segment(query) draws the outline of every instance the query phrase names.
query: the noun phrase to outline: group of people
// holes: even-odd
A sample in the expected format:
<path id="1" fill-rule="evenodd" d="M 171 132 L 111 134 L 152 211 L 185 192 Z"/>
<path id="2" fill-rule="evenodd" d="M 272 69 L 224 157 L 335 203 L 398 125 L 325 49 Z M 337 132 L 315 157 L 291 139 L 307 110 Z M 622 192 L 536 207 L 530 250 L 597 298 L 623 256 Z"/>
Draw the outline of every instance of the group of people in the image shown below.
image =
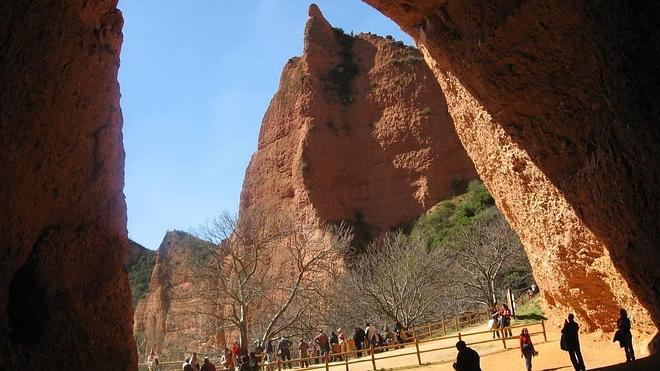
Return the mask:
<path id="1" fill-rule="evenodd" d="M 568 353 L 571 363 L 576 371 L 585 371 L 586 367 L 581 352 L 579 340 L 579 325 L 575 320 L 573 314 L 569 314 L 561 330 L 560 348 Z M 614 342 L 619 342 L 620 346 L 624 349 L 627 362 L 635 361 L 635 356 L 632 341 L 631 323 L 625 309 L 621 309 L 619 318 L 617 321 L 617 330 L 614 336 Z M 468 347 L 464 341 L 459 341 L 456 345 L 458 352 L 456 361 L 453 365 L 454 369 L 458 371 L 481 371 L 479 354 L 476 351 Z M 527 371 L 532 371 L 532 357 L 538 355 L 527 329 L 523 328 L 519 337 L 519 347 L 521 356 L 524 360 Z"/>
<path id="2" fill-rule="evenodd" d="M 209 357 L 204 357 L 203 361 L 201 365 L 198 359 L 197 353 L 193 353 L 191 356 L 186 358 L 182 366 L 183 371 L 216 371 L 215 365 L 210 361 Z"/>
<path id="3" fill-rule="evenodd" d="M 327 335 L 324 330 L 320 330 L 314 338 L 308 341 L 300 337 L 297 347 L 301 367 L 308 367 L 311 362 L 318 363 L 327 356 L 329 360 L 339 360 L 341 353 L 357 351 L 356 356 L 361 358 L 362 354 L 359 350 L 390 345 L 401 344 L 405 336 L 401 323 L 397 320 L 391 330 L 388 326 L 381 332 L 377 326 L 366 322 L 364 330 L 359 326 L 355 327 L 352 334 L 348 334 L 340 328 Z M 291 349 L 293 342 L 284 336 L 279 338 L 266 340 L 262 346 L 265 363 L 272 363 L 279 360 L 284 368 L 291 368 Z"/>
<path id="4" fill-rule="evenodd" d="M 221 364 L 224 369 L 244 371 L 259 371 L 259 360 L 255 352 L 251 352 L 247 354 L 243 353 L 237 343 L 235 341 L 230 348 L 225 347 L 221 356 L 220 361 Z"/>
<path id="5" fill-rule="evenodd" d="M 327 356 L 329 360 L 340 360 L 339 353 L 356 351 L 358 358 L 363 354 L 359 350 L 388 345 L 397 345 L 404 342 L 405 332 L 397 320 L 391 331 L 387 326 L 382 333 L 376 326 L 366 322 L 364 330 L 359 326 L 355 327 L 351 336 L 347 336 L 343 329 L 338 329 L 327 336 L 324 330 L 320 330 L 316 336 L 308 342 L 301 338 L 297 346 L 300 360 L 299 367 L 309 367 L 310 363 L 319 363 Z M 225 348 L 220 361 L 222 369 L 242 371 L 259 371 L 261 360 L 265 366 L 280 360 L 282 368 L 292 368 L 291 353 L 292 341 L 288 338 L 280 336 L 279 338 L 266 340 L 263 344 L 258 344 L 256 351 L 248 354 L 243 353 L 235 342 L 231 348 Z M 560 348 L 569 353 L 569 358 L 576 371 L 586 370 L 580 347 L 579 336 L 579 326 L 573 314 L 569 314 L 561 330 Z M 635 357 L 632 341 L 631 323 L 625 309 L 621 309 L 614 338 L 625 351 L 626 361 L 634 361 Z M 458 352 L 454 369 L 460 371 L 480 371 L 480 357 L 476 351 L 468 347 L 464 341 L 459 341 L 456 345 Z M 527 328 L 523 328 L 519 336 L 519 350 L 527 371 L 532 371 L 532 358 L 538 355 Z M 206 356 L 200 364 L 198 354 L 194 353 L 186 358 L 182 366 L 183 371 L 216 371 L 216 367 Z M 503 333 L 502 337 L 511 337 L 510 321 L 511 313 L 506 305 L 502 304 L 500 308 L 494 307 L 491 320 L 499 322 L 496 328 L 508 330 L 508 336 Z M 147 358 L 147 364 L 150 371 L 160 371 L 160 363 L 157 355 L 152 347 Z"/>
<path id="6" fill-rule="evenodd" d="M 493 340 L 497 335 L 497 338 L 500 338 L 500 333 L 503 339 L 504 338 L 513 336 L 511 329 L 509 327 L 511 323 L 512 312 L 506 304 L 500 304 L 502 305 L 495 304 L 491 309 L 491 318 L 488 325 L 489 329 L 498 331 L 493 331 Z"/>

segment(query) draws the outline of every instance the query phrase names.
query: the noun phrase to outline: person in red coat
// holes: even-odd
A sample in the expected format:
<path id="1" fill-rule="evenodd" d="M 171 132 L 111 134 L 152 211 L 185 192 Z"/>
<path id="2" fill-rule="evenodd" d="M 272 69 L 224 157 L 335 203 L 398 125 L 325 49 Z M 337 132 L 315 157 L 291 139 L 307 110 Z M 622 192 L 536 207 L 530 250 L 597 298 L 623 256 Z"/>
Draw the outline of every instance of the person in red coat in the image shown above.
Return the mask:
<path id="1" fill-rule="evenodd" d="M 526 369 L 528 371 L 532 371 L 532 358 L 536 353 L 530 336 L 527 328 L 523 328 L 519 338 L 520 343 L 520 347 L 521 357 L 523 357 L 525 361 Z"/>

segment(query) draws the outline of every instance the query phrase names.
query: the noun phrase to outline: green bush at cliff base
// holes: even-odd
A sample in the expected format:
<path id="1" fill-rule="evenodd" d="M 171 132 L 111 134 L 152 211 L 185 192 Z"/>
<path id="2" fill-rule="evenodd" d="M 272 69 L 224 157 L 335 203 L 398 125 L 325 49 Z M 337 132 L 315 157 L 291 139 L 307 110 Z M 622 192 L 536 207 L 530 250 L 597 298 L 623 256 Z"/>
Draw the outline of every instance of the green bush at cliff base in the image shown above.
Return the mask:
<path id="1" fill-rule="evenodd" d="M 410 234 L 422 239 L 430 249 L 450 241 L 460 232 L 466 230 L 474 220 L 479 219 L 484 211 L 494 206 L 494 200 L 487 190 L 482 182 L 476 180 L 469 183 L 466 193 L 456 196 L 449 200 L 442 201 L 418 219 L 412 226 Z"/>

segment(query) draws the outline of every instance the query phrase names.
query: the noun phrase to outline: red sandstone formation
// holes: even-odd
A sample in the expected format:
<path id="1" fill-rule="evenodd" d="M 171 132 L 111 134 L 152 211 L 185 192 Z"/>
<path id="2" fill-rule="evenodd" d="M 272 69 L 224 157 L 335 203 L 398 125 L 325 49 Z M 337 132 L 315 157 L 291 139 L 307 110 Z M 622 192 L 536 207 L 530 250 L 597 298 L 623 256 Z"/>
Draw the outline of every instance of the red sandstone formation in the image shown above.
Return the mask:
<path id="1" fill-rule="evenodd" d="M 209 351 L 217 342 L 222 343 L 221 335 L 209 333 L 209 317 L 193 315 L 196 300 L 190 300 L 184 297 L 196 288 L 191 277 L 196 266 L 192 263 L 195 250 L 199 251 L 202 241 L 184 232 L 171 231 L 166 233 L 157 253 L 156 263 L 151 276 L 150 290 L 138 304 L 134 314 L 134 331 L 139 352 L 146 357 L 147 352 L 154 346 L 162 360 L 180 360 L 194 351 Z"/>
<path id="2" fill-rule="evenodd" d="M 286 209 L 295 213 L 317 216 L 324 221 L 351 220 L 374 230 L 382 230 L 397 226 L 416 217 L 450 193 L 452 181 L 459 179 L 467 180 L 475 177 L 475 170 L 456 136 L 441 90 L 418 50 L 372 34 L 345 35 L 327 22 L 316 5 L 311 5 L 305 32 L 304 55 L 290 60 L 284 68 L 279 87 L 263 119 L 257 151 L 253 156 L 246 173 L 241 196 L 241 210 L 267 205 L 274 210 Z"/>
<path id="3" fill-rule="evenodd" d="M 660 322 L 660 272 L 656 266 L 660 256 L 657 248 L 660 142 L 656 122 L 660 106 L 651 99 L 659 75 L 658 64 L 648 58 L 660 55 L 657 33 L 647 31 L 657 28 L 658 2 L 634 5 L 612 1 L 597 2 L 489 1 L 476 6 L 468 2 L 435 0 L 410 2 L 401 0 L 365 0 L 396 22 L 416 40 L 441 84 L 459 135 L 482 178 L 525 245 L 548 305 L 554 313 L 574 311 L 589 328 L 611 330 L 619 305 L 634 309 L 636 325 L 648 331 L 655 330 L 644 310 L 636 302 L 645 303 L 657 327 Z"/>
<path id="4" fill-rule="evenodd" d="M 131 305 L 128 281 L 122 267 L 127 248 L 126 209 L 123 193 L 123 153 L 117 74 L 123 21 L 114 1 L 0 1 L 0 205 L 0 343 L 0 368 L 4 370 L 95 369 L 102 365 L 115 369 L 130 370 L 136 368 L 136 354 L 131 329 Z"/>
<path id="5" fill-rule="evenodd" d="M 241 198 L 241 213 L 253 207 L 267 206 L 272 213 L 287 210 L 304 217 L 307 212 L 326 221 L 353 220 L 359 218 L 361 223 L 377 230 L 390 228 L 412 219 L 450 193 L 452 180 L 475 178 L 475 171 L 459 141 L 447 112 L 439 85 L 418 50 L 375 35 L 363 34 L 353 37 L 332 29 L 316 6 L 312 6 L 305 32 L 305 52 L 301 58 L 292 58 L 284 68 L 279 89 L 265 115 L 259 138 L 259 146 L 247 170 Z M 140 301 L 135 312 L 135 331 L 140 352 L 153 346 L 174 357 L 183 355 L 183 350 L 200 349 L 193 338 L 206 340 L 214 334 L 204 333 L 202 319 L 192 322 L 182 316 L 184 303 L 171 299 L 190 285 L 181 273 L 191 252 L 190 237 L 169 232 L 161 245 L 152 277 L 151 289 L 146 298 Z"/>

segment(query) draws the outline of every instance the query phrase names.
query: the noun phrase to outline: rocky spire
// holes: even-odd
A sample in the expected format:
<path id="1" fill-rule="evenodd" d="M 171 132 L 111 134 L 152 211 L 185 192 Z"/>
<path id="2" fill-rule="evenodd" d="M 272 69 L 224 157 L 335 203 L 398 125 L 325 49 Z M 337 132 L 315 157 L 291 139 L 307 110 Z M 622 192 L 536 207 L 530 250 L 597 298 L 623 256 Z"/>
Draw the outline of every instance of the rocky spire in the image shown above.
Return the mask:
<path id="1" fill-rule="evenodd" d="M 308 11 L 309 17 L 305 26 L 304 43 L 304 52 L 303 56 L 308 67 L 314 70 L 326 70 L 330 66 L 336 65 L 339 61 L 338 52 L 339 47 L 334 34 L 333 28 L 323 15 L 319 7 L 315 4 L 311 4 Z"/>

